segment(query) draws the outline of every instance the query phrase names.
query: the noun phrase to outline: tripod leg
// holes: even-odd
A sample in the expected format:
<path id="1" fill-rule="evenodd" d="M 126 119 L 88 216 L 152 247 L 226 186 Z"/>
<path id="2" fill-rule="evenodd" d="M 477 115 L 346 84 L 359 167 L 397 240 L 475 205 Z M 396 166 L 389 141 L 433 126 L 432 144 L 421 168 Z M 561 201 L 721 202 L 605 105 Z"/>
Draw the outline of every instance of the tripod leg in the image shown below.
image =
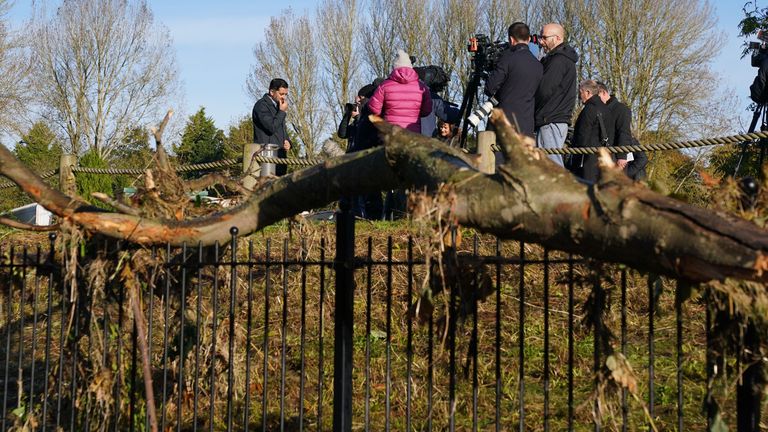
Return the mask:
<path id="1" fill-rule="evenodd" d="M 468 133 L 469 123 L 468 118 L 470 115 L 474 97 L 477 90 L 477 86 L 479 85 L 479 76 L 473 76 L 467 85 L 460 110 L 460 114 L 462 119 L 462 130 L 460 138 L 460 148 L 466 148 L 466 142 Z"/>
<path id="2" fill-rule="evenodd" d="M 741 165 L 748 150 L 749 145 L 749 141 L 746 141 L 742 143 L 742 145 L 741 152 L 733 173 L 733 177 L 736 178 L 740 169 Z"/>
<path id="3" fill-rule="evenodd" d="M 753 113 L 753 117 L 748 130 L 749 134 L 754 132 L 758 121 L 762 113 L 763 119 L 761 130 L 766 130 L 768 126 L 766 123 L 766 110 L 764 110 L 764 105 L 760 104 L 755 107 Z M 742 150 L 733 173 L 733 177 L 737 177 L 740 168 L 748 149 L 749 141 L 742 142 Z M 760 166 L 762 167 L 764 148 L 764 146 L 761 139 L 761 147 Z"/>
<path id="4" fill-rule="evenodd" d="M 763 179 L 763 166 L 765 158 L 766 150 L 766 145 L 768 145 L 768 140 L 764 139 L 760 139 L 759 142 L 760 149 L 760 153 L 758 162 L 758 178 Z M 761 131 L 765 131 L 768 130 L 768 124 L 766 121 L 766 110 L 763 110 L 763 118 L 762 120 Z"/>

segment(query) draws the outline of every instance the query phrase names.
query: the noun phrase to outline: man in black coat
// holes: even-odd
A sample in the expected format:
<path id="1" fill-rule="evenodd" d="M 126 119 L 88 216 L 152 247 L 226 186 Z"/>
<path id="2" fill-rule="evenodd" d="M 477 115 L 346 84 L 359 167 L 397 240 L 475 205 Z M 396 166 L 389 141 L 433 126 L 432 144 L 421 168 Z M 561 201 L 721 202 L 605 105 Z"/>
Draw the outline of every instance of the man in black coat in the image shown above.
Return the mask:
<path id="1" fill-rule="evenodd" d="M 646 169 L 648 162 L 648 158 L 644 150 L 639 152 L 632 152 L 633 160 L 627 163 L 625 171 L 628 177 L 635 181 L 642 181 L 647 178 Z M 636 138 L 632 137 L 632 145 L 639 145 L 640 143 Z"/>
<path id="2" fill-rule="evenodd" d="M 575 125 L 571 147 L 588 147 L 607 146 L 614 141 L 614 129 L 609 126 L 613 123 L 609 108 L 600 100 L 598 84 L 593 80 L 584 80 L 579 85 L 579 96 L 584 105 Z M 586 180 L 594 183 L 599 179 L 598 162 L 599 154 L 590 154 L 588 155 L 576 155 L 572 158 L 573 162 L 569 168 L 574 174 Z"/>
<path id="3" fill-rule="evenodd" d="M 342 119 L 337 132 L 340 138 L 348 138 L 347 154 L 364 150 L 380 144 L 377 130 L 368 117 L 372 114 L 367 103 L 378 85 L 369 84 L 362 87 L 358 92 L 356 113 L 347 111 Z M 342 197 L 342 200 L 350 200 L 353 212 L 356 216 L 372 220 L 378 220 L 382 218 L 383 204 L 381 192 L 374 192 L 367 194 L 349 197 Z M 355 114 L 351 122 L 349 117 Z"/>
<path id="4" fill-rule="evenodd" d="M 528 44 L 530 40 L 530 28 L 522 22 L 516 22 L 508 28 L 509 47 L 502 52 L 494 70 L 490 74 L 486 83 L 485 92 L 486 96 L 494 96 L 499 102 L 498 107 L 502 109 L 512 124 L 518 123 L 520 133 L 533 137 L 534 132 L 534 100 L 536 91 L 542 78 L 543 68 L 541 64 L 531 53 Z"/>
<path id="5" fill-rule="evenodd" d="M 547 55 L 541 59 L 543 67 L 543 76 L 535 96 L 535 123 L 537 148 L 563 148 L 577 99 L 577 81 L 576 64 L 578 60 L 578 56 L 575 50 L 565 42 L 565 30 L 560 24 L 551 23 L 543 26 L 539 39 L 539 43 L 542 49 Z M 554 154 L 548 157 L 556 163 L 563 166 L 563 156 Z"/>
<path id="6" fill-rule="evenodd" d="M 609 145 L 618 146 L 628 146 L 632 144 L 631 121 L 631 109 L 625 104 L 618 101 L 616 97 L 611 95 L 607 85 L 598 81 L 599 94 L 600 98 L 610 111 L 613 120 L 612 125 L 606 125 L 614 128 L 614 141 Z M 614 153 L 613 156 L 616 163 L 621 169 L 625 169 L 628 162 L 627 153 Z"/>
<path id="7" fill-rule="evenodd" d="M 287 152 L 291 147 L 285 124 L 287 106 L 288 84 L 284 79 L 276 78 L 270 81 L 269 92 L 255 103 L 252 113 L 252 118 L 254 129 L 254 143 L 261 144 L 276 144 L 279 148 L 276 156 L 282 158 L 287 157 Z M 276 165 L 276 175 L 281 176 L 287 172 L 287 165 Z"/>
<path id="8" fill-rule="evenodd" d="M 768 100 L 766 93 L 766 89 L 768 89 L 768 55 L 764 55 L 760 62 L 758 72 L 750 88 L 750 97 L 756 104 L 765 104 Z"/>

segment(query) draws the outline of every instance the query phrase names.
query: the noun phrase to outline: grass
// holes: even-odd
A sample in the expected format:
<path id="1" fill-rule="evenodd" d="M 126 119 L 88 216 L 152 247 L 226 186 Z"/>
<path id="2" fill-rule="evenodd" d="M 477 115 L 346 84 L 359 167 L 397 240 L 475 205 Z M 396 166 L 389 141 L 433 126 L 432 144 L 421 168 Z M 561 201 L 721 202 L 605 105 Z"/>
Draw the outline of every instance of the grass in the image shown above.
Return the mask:
<path id="1" fill-rule="evenodd" d="M 334 281 L 332 268 L 318 266 L 274 265 L 252 267 L 253 286 L 248 284 L 249 266 L 237 266 L 237 279 L 232 280 L 230 266 L 176 274 L 174 279 L 159 278 L 154 288 L 143 293 L 144 309 L 152 324 L 150 344 L 155 393 L 164 426 L 191 430 L 195 422 L 200 429 L 226 430 L 228 419 L 228 394 L 231 390 L 234 430 L 244 430 L 246 408 L 250 430 L 279 430 L 281 421 L 287 430 L 298 430 L 300 421 L 306 430 L 332 430 Z M 409 235 L 414 237 L 414 258 L 423 259 L 428 248 L 426 235 L 402 222 L 357 223 L 356 256 L 365 259 L 368 237 L 372 238 L 374 265 L 356 270 L 353 389 L 354 430 L 405 430 L 409 420 L 413 430 L 444 429 L 450 422 L 451 351 L 448 340 L 443 340 L 447 291 L 434 295 L 432 351 L 428 350 L 430 325 L 408 318 L 426 277 L 425 265 L 413 265 L 410 296 L 407 264 L 386 265 L 388 236 L 393 238 L 392 258 L 395 262 L 407 259 Z M 63 350 L 57 336 L 62 328 L 61 295 L 52 293 L 53 315 L 43 314 L 47 300 L 47 276 L 39 275 L 42 288 L 38 297 L 29 294 L 35 276 L 30 273 L 24 299 L 19 299 L 21 280 L 3 277 L 0 287 L 0 343 L 10 335 L 11 350 L 0 356 L 0 369 L 9 364 L 8 389 L 2 396 L 11 409 L 19 405 L 17 383 L 19 349 L 35 342 L 36 394 L 22 417 L 7 414 L 8 425 L 42 421 L 44 347 L 48 342 L 53 363 L 49 371 L 49 401 L 62 401 L 62 424 L 69 424 L 72 414 L 79 430 L 96 429 L 103 424 L 117 424 L 119 429 L 144 427 L 144 406 L 140 364 L 134 362 L 132 318 L 118 278 L 110 280 L 114 267 L 82 269 L 81 288 L 88 280 L 100 282 L 81 292 L 81 306 L 90 310 L 69 329 Z M 467 290 L 467 282 L 487 280 L 492 286 L 477 303 L 477 313 L 464 316 L 456 326 L 453 423 L 458 430 L 495 430 L 497 406 L 501 430 L 517 429 L 522 401 L 526 430 L 543 430 L 545 333 L 542 264 L 502 265 L 498 279 L 494 265 L 458 269 L 450 280 L 463 280 L 465 310 L 472 311 L 472 296 L 483 290 Z M 566 430 L 568 418 L 568 323 L 574 326 L 574 430 L 592 430 L 594 399 L 593 330 L 583 322 L 583 305 L 592 286 L 577 283 L 574 289 L 575 317 L 568 316 L 567 264 L 550 264 L 549 430 Z M 655 423 L 659 431 L 677 429 L 676 336 L 673 283 L 667 282 L 654 321 Z M 645 277 L 629 270 L 626 311 L 627 330 L 626 355 L 636 374 L 639 402 L 629 398 L 628 430 L 644 429 L 647 421 L 642 405 L 648 401 L 648 295 Z M 328 224 L 288 226 L 284 224 L 244 239 L 238 248 L 238 259 L 266 260 L 266 238 L 271 238 L 269 259 L 298 258 L 303 253 L 316 263 L 324 240 L 326 261 L 333 260 L 335 226 Z M 692 299 L 684 307 L 683 410 L 686 430 L 703 430 L 706 423 L 701 406 L 706 391 L 704 305 Z M 620 268 L 608 265 L 606 273 L 610 307 L 605 322 L 615 336 L 611 345 L 621 351 Z M 621 430 L 620 393 L 613 391 L 601 396 L 603 427 L 608 430 Z M 524 391 L 521 399 L 519 369 L 520 275 L 524 283 Z M 20 379 L 28 388 L 32 370 L 31 349 L 24 348 Z M 726 397 L 719 387 L 726 423 L 735 424 L 734 396 Z M 478 242 L 479 256 L 496 256 L 495 239 L 481 236 Z M 501 315 L 499 357 L 498 406 L 495 345 L 497 308 Z M 502 243 L 503 257 L 519 257 L 519 243 Z M 526 259 L 536 260 L 544 257 L 541 248 L 525 244 Z M 62 391 L 56 389 L 59 354 L 63 355 Z M 472 232 L 464 232 L 463 253 L 472 251 Z M 303 328 L 301 304 L 302 278 L 307 280 Z M 55 403 L 48 408 L 46 425 L 53 428 Z M 585 266 L 576 266 L 577 281 L 589 274 Z M 412 329 L 412 356 L 407 355 L 409 321 Z M 388 314 L 388 279 L 392 278 L 390 314 Z M 471 343 L 475 322 L 477 326 L 477 349 Z M 232 388 L 228 388 L 230 355 L 232 360 Z M 501 302 L 497 304 L 495 287 L 500 286 Z M 230 303 L 232 285 L 236 287 L 234 303 Z M 77 372 L 74 395 L 72 365 Z M 371 333 L 366 333 L 369 306 Z M 182 298 L 180 278 L 187 281 Z M 291 236 L 285 252 L 282 239 Z M 550 260 L 566 257 L 551 252 Z M 229 263 L 228 249 L 220 259 Z M 230 339 L 234 342 L 234 353 L 229 352 Z M 322 313 L 319 293 L 324 290 Z M 31 324 L 37 311 L 37 328 Z M 53 338 L 45 337 L 49 325 Z M 370 289 L 371 303 L 365 301 Z"/>

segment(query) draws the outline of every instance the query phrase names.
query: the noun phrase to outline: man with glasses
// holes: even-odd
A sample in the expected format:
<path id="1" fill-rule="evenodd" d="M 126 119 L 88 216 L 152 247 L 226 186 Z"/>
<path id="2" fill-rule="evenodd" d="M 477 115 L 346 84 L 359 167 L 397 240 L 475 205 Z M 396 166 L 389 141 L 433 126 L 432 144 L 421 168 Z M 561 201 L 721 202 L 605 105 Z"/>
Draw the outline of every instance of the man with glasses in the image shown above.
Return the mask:
<path id="1" fill-rule="evenodd" d="M 534 116 L 537 148 L 563 148 L 576 101 L 577 91 L 576 63 L 579 57 L 574 49 L 565 42 L 565 29 L 560 25 L 553 22 L 544 26 L 539 37 L 539 44 L 546 55 L 541 60 L 543 67 L 543 76 L 535 96 L 535 112 Z M 563 167 L 563 160 L 562 155 L 549 155 L 550 159 Z"/>
<path id="2" fill-rule="evenodd" d="M 278 158 L 286 158 L 291 146 L 285 125 L 286 117 L 288 89 L 288 83 L 280 78 L 271 79 L 268 92 L 255 103 L 252 112 L 252 118 L 254 129 L 254 143 L 263 145 L 270 144 L 275 144 L 279 146 L 277 154 Z M 284 175 L 287 171 L 287 166 L 283 164 L 278 164 L 275 170 L 277 176 Z"/>

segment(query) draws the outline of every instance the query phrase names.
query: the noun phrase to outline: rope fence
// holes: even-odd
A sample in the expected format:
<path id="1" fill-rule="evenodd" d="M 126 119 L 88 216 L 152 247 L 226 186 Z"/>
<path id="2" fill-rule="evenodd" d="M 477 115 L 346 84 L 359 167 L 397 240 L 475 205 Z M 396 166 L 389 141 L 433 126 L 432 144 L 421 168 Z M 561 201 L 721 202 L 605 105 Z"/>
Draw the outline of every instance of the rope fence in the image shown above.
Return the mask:
<path id="1" fill-rule="evenodd" d="M 54 170 L 47 171 L 45 172 L 40 174 L 39 177 L 44 180 L 55 176 L 59 173 L 59 172 L 58 168 Z M 16 183 L 12 182 L 8 181 L 10 182 L 6 182 L 0 183 L 0 190 L 4 189 L 8 189 L 16 187 L 18 187 Z"/>
<path id="2" fill-rule="evenodd" d="M 709 138 L 668 143 L 647 144 L 624 146 L 594 147 L 572 147 L 556 149 L 538 149 L 544 154 L 596 154 L 602 149 L 612 153 L 623 153 L 645 151 L 661 151 L 704 147 L 718 145 L 738 144 L 763 139 L 768 139 L 768 132 L 757 132 L 720 137 Z M 182 165 L 175 168 L 175 172 L 188 172 L 217 170 L 242 165 L 242 159 L 234 158 L 205 163 Z M 278 164 L 307 167 L 323 163 L 325 159 L 319 158 L 282 158 L 261 156 L 257 154 L 253 156 L 252 163 Z M 72 166 L 72 173 L 107 175 L 142 175 L 147 170 L 143 169 L 119 168 L 99 168 Z M 58 174 L 60 170 L 56 169 L 39 174 L 41 179 L 48 179 Z M 2 182 L 0 186 L 0 190 L 16 187 L 14 182 Z M 495 151 L 501 151 L 495 143 L 491 148 Z"/>
<path id="3" fill-rule="evenodd" d="M 182 165 L 175 168 L 175 172 L 189 172 L 215 170 L 240 165 L 243 161 L 240 159 L 225 159 L 225 160 L 196 164 Z M 112 168 L 99 168 L 72 166 L 71 168 L 74 173 L 102 174 L 107 175 L 141 175 L 145 173 L 146 169 Z"/>
<path id="4" fill-rule="evenodd" d="M 643 144 L 639 145 L 598 147 L 572 147 L 556 149 L 545 148 L 539 148 L 540 151 L 546 154 L 597 154 L 602 148 L 610 153 L 622 153 L 646 151 L 658 151 L 705 147 L 715 145 L 738 144 L 745 142 L 768 138 L 768 132 L 752 132 L 754 133 L 740 134 L 723 137 L 708 138 L 696 140 L 683 141 L 670 143 Z M 495 144 L 491 147 L 495 151 L 500 151 L 499 146 Z"/>

